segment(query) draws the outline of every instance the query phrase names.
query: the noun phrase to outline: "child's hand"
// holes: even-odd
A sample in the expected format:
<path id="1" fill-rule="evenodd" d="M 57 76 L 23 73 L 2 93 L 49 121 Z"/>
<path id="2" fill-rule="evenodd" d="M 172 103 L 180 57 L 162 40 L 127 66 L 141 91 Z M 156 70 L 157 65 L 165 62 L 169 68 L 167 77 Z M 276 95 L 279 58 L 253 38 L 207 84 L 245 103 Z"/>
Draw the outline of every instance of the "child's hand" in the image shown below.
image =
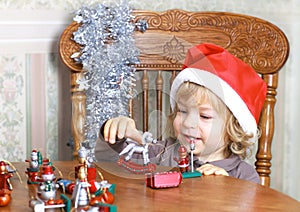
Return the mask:
<path id="1" fill-rule="evenodd" d="M 196 169 L 196 170 L 200 172 L 204 175 L 220 175 L 229 176 L 229 174 L 222 168 L 215 166 L 211 164 L 205 164 L 200 167 Z"/>
<path id="2" fill-rule="evenodd" d="M 134 120 L 130 118 L 122 116 L 115 118 L 113 118 L 107 121 L 104 127 L 104 140 L 110 142 L 108 143 L 113 144 L 116 142 L 116 138 L 121 139 L 125 138 L 129 138 L 137 142 L 142 143 L 142 136 L 136 128 L 136 126 Z"/>

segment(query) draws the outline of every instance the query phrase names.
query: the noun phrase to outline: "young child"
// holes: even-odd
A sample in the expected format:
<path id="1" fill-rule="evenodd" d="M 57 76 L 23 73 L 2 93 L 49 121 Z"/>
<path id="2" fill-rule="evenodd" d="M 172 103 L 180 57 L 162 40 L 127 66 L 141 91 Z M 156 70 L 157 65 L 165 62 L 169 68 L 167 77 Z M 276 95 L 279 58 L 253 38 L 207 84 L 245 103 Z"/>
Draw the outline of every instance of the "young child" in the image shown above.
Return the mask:
<path id="1" fill-rule="evenodd" d="M 171 87 L 170 102 L 172 110 L 167 125 L 168 138 L 157 145 L 149 146 L 149 156 L 152 162 L 161 165 L 176 167 L 178 163 L 173 159 L 178 157 L 178 150 L 183 144 L 189 152 L 191 144 L 196 145 L 193 151 L 194 169 L 205 175 L 222 175 L 231 176 L 259 183 L 260 179 L 255 169 L 243 160 L 251 153 L 250 148 L 257 140 L 259 136 L 257 125 L 266 95 L 266 84 L 251 67 L 222 48 L 213 44 L 206 43 L 194 47 L 188 50 L 183 69 L 176 77 Z M 136 128 L 134 121 L 127 117 L 119 117 L 108 120 L 105 124 L 103 131 L 104 140 L 119 153 L 129 143 L 123 138 L 128 138 L 141 143 L 141 134 Z"/>

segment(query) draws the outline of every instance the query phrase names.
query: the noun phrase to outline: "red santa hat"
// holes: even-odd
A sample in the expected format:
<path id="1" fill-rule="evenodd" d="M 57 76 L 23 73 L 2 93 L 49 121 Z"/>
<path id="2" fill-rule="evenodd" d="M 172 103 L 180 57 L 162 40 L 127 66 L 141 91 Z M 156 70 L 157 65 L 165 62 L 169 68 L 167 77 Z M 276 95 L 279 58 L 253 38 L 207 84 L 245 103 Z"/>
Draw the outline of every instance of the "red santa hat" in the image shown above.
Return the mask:
<path id="1" fill-rule="evenodd" d="M 234 115 L 245 132 L 249 133 L 253 133 L 255 140 L 257 133 L 257 126 L 262 108 L 265 100 L 267 88 L 266 84 L 250 66 L 231 54 L 223 48 L 213 44 L 204 43 L 189 49 L 183 66 L 183 70 L 177 75 L 172 84 L 170 96 L 170 104 L 173 111 L 175 104 L 175 96 L 180 85 L 184 82 L 189 81 L 203 86 L 211 90 L 215 94 L 224 102 Z"/>

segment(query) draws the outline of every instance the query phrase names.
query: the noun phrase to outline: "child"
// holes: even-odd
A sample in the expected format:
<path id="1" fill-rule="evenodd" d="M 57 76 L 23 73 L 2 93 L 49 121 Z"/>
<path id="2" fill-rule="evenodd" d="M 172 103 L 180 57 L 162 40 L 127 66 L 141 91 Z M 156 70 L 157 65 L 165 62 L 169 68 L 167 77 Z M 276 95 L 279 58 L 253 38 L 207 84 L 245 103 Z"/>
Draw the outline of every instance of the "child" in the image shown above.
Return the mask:
<path id="1" fill-rule="evenodd" d="M 178 158 L 178 150 L 182 144 L 189 152 L 191 144 L 196 145 L 193 151 L 194 165 L 195 169 L 205 175 L 222 175 L 231 176 L 259 183 L 259 177 L 254 167 L 243 161 L 249 154 L 249 149 L 259 137 L 257 125 L 266 95 L 266 84 L 251 67 L 222 48 L 213 44 L 201 44 L 190 49 L 187 54 L 183 69 L 176 77 L 171 87 L 170 102 L 172 110 L 167 125 L 168 138 L 159 145 L 149 146 L 149 154 L 151 161 L 160 165 L 171 166 L 178 166 L 174 158 Z M 141 143 L 141 135 L 138 131 L 133 120 L 126 117 L 117 117 L 107 121 L 103 130 L 104 139 L 119 153 L 127 144 L 125 137 Z M 123 140 L 116 141 L 116 137 Z"/>

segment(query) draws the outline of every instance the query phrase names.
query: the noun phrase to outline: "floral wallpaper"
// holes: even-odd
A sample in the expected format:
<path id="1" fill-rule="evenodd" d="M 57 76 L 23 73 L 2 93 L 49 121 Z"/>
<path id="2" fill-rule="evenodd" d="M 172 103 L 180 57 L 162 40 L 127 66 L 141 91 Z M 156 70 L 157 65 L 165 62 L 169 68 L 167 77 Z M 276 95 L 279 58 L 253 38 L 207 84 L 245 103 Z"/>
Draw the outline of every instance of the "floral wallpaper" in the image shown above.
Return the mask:
<path id="1" fill-rule="evenodd" d="M 56 53 L 54 55 L 53 53 L 48 55 L 48 58 L 46 66 L 47 67 L 46 74 L 47 80 L 46 78 L 47 85 L 46 89 L 47 93 L 46 104 L 46 124 L 47 128 L 46 133 L 46 137 L 47 145 L 46 149 L 48 150 L 47 155 L 49 155 L 52 160 L 58 160 L 58 116 L 57 118 L 58 110 L 58 106 L 57 102 L 58 98 L 58 83 L 57 74 L 54 73 L 58 71 L 56 66 L 55 65 L 57 64 L 58 56 Z"/>
<path id="2" fill-rule="evenodd" d="M 24 140 L 27 139 L 23 137 L 24 135 L 24 129 L 26 129 L 26 122 L 24 122 L 26 118 L 26 114 L 23 106 L 25 98 L 25 86 L 24 65 L 22 62 L 23 57 L 20 55 L 6 55 L 0 57 L 0 108 L 1 106 L 0 115 L 0 121 L 1 125 L 0 132 L 0 146 L 1 144 L 0 153 L 1 157 L 11 161 L 20 160 L 24 157 Z"/>
<path id="3" fill-rule="evenodd" d="M 62 66 L 58 55 L 57 42 L 63 29 L 72 19 L 75 10 L 84 5 L 90 5 L 102 2 L 113 2 L 115 1 L 87 0 L 0 0 L 0 119 L 0 158 L 12 161 L 22 161 L 27 158 L 32 148 L 38 145 L 52 160 L 61 159 L 67 159 L 63 156 L 71 151 L 67 149 L 60 155 L 61 148 L 65 148 L 68 138 L 71 134 L 67 123 L 64 130 L 60 129 L 59 120 L 65 119 L 58 116 L 62 106 L 68 112 L 70 106 L 57 100 L 66 101 L 60 96 L 62 91 L 69 89 L 67 84 L 59 86 L 62 71 L 66 72 L 67 68 Z M 300 74 L 298 70 L 300 65 L 299 54 L 300 42 L 299 38 L 300 24 L 300 1 L 294 0 L 276 0 L 270 1 L 258 0 L 254 1 L 250 0 L 224 0 L 132 0 L 128 2 L 136 9 L 161 11 L 174 8 L 194 11 L 198 10 L 207 11 L 226 11 L 247 14 L 268 20 L 282 29 L 286 34 L 290 42 L 290 57 L 280 74 L 279 91 L 277 96 L 275 136 L 273 140 L 272 179 L 271 183 L 272 187 L 300 200 L 300 167 L 296 162 L 300 160 L 299 147 L 300 132 L 297 128 L 300 116 L 298 108 L 300 96 L 298 89 Z M 13 37 L 20 34 L 20 24 L 25 27 L 33 22 L 32 16 L 41 11 L 45 11 L 40 18 L 35 16 L 37 24 L 43 24 L 46 20 L 49 27 L 56 26 L 56 30 L 50 32 L 47 38 L 37 39 L 44 42 L 48 47 L 23 44 L 29 40 L 19 38 L 18 43 L 13 42 L 15 50 L 8 49 L 7 40 L 11 39 L 9 35 L 5 35 L 7 28 Z M 45 95 L 39 99 L 30 88 L 41 82 L 45 82 L 42 91 Z M 36 73 L 31 71 L 40 60 L 31 60 L 34 53 L 44 60 L 43 64 L 36 68 Z M 35 115 L 34 107 L 39 107 L 42 118 Z M 40 129 L 33 128 L 32 123 L 40 124 Z M 44 32 L 41 30 L 33 33 L 34 36 Z M 42 75 L 36 80 L 40 70 Z M 1 16 L 4 12 L 9 16 Z M 19 17 L 14 17 L 19 12 Z M 62 137 L 61 133 L 66 135 Z M 19 49 L 16 45 L 20 45 Z"/>

